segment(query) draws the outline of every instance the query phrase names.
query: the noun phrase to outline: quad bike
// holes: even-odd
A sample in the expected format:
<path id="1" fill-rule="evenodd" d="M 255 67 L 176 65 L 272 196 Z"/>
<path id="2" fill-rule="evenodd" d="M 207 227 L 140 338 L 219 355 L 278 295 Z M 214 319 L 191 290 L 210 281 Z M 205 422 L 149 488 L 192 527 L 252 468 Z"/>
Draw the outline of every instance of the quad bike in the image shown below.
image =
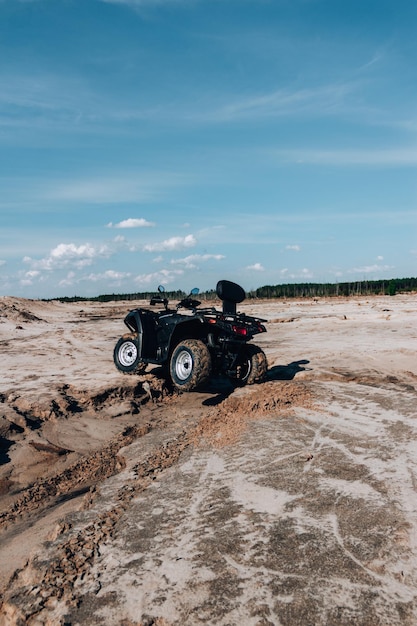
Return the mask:
<path id="1" fill-rule="evenodd" d="M 261 381 L 265 376 L 267 369 L 267 361 L 263 350 L 255 345 L 247 343 L 257 334 L 266 332 L 263 319 L 236 312 L 236 305 L 244 300 L 246 295 L 242 287 L 235 283 L 225 280 L 217 282 L 216 294 L 223 301 L 223 311 L 212 308 L 198 308 L 202 303 L 193 298 L 200 292 L 196 287 L 189 295 L 178 303 L 175 309 L 170 309 L 168 301 L 164 296 L 165 290 L 161 285 L 158 289 L 159 295 L 151 299 L 150 306 L 162 305 L 163 309 L 156 312 L 149 309 L 139 308 L 130 311 L 124 321 L 130 331 L 118 340 L 114 350 L 114 362 L 118 370 L 125 373 L 143 373 L 149 363 L 167 367 L 169 377 L 176 389 L 183 391 L 191 391 L 208 381 L 211 374 L 224 374 L 239 385 L 251 384 Z"/>

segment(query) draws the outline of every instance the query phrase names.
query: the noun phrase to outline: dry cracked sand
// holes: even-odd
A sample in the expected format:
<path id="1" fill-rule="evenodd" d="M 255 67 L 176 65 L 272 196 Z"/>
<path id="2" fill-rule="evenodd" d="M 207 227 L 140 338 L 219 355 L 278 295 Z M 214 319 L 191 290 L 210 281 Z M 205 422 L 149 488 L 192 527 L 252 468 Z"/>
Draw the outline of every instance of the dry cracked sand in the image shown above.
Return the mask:
<path id="1" fill-rule="evenodd" d="M 268 332 L 256 341 L 267 353 L 269 368 L 265 383 L 235 390 L 225 380 L 213 379 L 204 391 L 178 395 L 167 387 L 160 368 L 150 368 L 142 376 L 123 376 L 113 367 L 112 352 L 117 338 L 124 332 L 123 318 L 133 303 L 57 303 L 0 297 L 0 625 L 218 626 L 417 625 L 417 311 L 415 294 L 390 297 L 248 302 L 239 309 L 268 319 Z"/>

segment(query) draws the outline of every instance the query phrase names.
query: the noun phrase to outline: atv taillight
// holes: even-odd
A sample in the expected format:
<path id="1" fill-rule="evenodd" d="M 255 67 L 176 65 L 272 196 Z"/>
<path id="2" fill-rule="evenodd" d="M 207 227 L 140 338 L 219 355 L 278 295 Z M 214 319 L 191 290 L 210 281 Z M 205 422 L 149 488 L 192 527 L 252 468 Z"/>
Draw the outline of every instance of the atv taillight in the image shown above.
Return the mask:
<path id="1" fill-rule="evenodd" d="M 232 329 L 234 333 L 240 336 L 247 336 L 247 330 L 245 327 L 241 327 L 236 325 L 232 325 Z"/>
<path id="2" fill-rule="evenodd" d="M 266 332 L 266 330 L 265 326 L 260 323 L 258 323 L 258 330 L 261 334 L 261 332 Z"/>

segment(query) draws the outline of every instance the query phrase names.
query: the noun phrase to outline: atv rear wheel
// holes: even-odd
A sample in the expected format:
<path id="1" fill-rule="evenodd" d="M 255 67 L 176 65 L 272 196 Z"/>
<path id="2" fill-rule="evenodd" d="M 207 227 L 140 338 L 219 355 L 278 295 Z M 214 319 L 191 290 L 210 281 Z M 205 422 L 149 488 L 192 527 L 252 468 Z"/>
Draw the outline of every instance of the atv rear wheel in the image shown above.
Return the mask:
<path id="1" fill-rule="evenodd" d="M 123 337 L 118 340 L 114 350 L 114 361 L 116 368 L 125 373 L 130 373 L 134 372 L 138 373 L 143 372 L 146 368 L 146 363 L 141 362 L 138 352 L 137 343 L 131 338 L 123 338 Z"/>
<path id="2" fill-rule="evenodd" d="M 177 345 L 172 354 L 169 367 L 170 376 L 173 384 L 178 390 L 185 391 L 191 391 L 208 380 L 211 372 L 211 358 L 210 353 L 207 347 L 202 341 L 198 340 L 187 339 Z"/>
<path id="3" fill-rule="evenodd" d="M 238 383 L 242 385 L 250 385 L 263 381 L 266 375 L 267 369 L 267 359 L 265 354 L 262 349 L 255 345 L 249 344 L 245 348 L 245 352 L 240 368 L 240 374 L 238 378 Z"/>

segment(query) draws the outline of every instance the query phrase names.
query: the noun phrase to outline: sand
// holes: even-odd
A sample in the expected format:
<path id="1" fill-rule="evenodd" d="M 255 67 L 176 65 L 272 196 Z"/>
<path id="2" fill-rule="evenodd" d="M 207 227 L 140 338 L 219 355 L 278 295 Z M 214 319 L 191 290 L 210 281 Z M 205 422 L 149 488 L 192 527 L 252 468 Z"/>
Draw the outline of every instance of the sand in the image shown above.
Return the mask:
<path id="1" fill-rule="evenodd" d="M 124 332 L 123 318 L 129 309 L 146 303 L 50 303 L 0 297 L 0 588 L 0 624 L 101 624 L 131 626 L 220 625 L 417 624 L 417 297 L 399 294 L 393 297 L 245 302 L 238 309 L 267 319 L 268 332 L 256 341 L 267 353 L 269 368 L 265 383 L 238 389 L 216 377 L 203 391 L 177 395 L 167 385 L 161 369 L 149 367 L 144 375 L 122 375 L 113 366 L 112 351 L 117 338 Z"/>

